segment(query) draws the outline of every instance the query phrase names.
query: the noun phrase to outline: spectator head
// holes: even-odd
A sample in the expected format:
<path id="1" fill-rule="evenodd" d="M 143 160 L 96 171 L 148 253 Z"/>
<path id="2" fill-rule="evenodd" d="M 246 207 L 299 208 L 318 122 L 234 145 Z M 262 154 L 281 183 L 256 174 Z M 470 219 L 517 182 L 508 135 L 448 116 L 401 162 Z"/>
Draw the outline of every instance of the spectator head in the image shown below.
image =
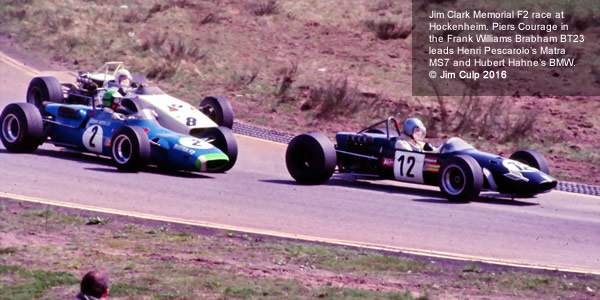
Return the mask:
<path id="1" fill-rule="evenodd" d="M 88 295 L 98 298 L 104 298 L 108 296 L 109 290 L 109 282 L 107 277 L 100 271 L 95 270 L 89 272 L 85 274 L 81 282 L 81 292 Z"/>

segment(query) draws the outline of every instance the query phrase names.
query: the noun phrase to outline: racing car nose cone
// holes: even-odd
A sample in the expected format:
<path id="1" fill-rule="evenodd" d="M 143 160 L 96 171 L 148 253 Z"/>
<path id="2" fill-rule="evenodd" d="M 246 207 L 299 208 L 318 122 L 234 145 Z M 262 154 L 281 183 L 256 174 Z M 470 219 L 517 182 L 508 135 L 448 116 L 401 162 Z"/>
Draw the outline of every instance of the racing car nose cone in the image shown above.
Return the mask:
<path id="1" fill-rule="evenodd" d="M 197 169 L 203 172 L 210 171 L 215 171 L 221 169 L 225 165 L 226 165 L 229 160 L 228 156 L 222 153 L 212 153 L 199 156 L 195 163 Z"/>

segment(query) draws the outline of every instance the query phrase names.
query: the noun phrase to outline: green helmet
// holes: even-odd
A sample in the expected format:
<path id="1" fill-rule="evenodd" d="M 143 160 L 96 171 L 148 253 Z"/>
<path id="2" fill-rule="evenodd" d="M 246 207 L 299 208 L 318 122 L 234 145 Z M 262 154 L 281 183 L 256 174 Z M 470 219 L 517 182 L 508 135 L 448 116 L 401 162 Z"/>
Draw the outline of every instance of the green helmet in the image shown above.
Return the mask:
<path id="1" fill-rule="evenodd" d="M 119 99 L 123 97 L 117 90 L 108 90 L 103 96 L 103 106 L 107 107 L 111 107 L 115 101 L 113 100 L 118 99 Z"/>

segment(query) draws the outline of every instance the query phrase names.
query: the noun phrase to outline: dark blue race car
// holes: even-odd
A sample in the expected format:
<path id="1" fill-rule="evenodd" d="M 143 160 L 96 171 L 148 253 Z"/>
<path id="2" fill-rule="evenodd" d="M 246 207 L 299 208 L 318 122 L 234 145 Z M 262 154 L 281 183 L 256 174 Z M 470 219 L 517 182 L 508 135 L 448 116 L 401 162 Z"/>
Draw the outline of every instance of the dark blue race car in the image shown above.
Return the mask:
<path id="1" fill-rule="evenodd" d="M 464 202 L 477 199 L 482 190 L 495 191 L 515 197 L 528 197 L 551 190 L 557 185 L 557 181 L 549 175 L 548 163 L 540 153 L 532 150 L 517 151 L 509 158 L 505 158 L 478 150 L 459 138 L 454 137 L 445 142 L 437 151 L 414 152 L 406 150 L 398 145 L 401 135 L 397 121 L 393 118 L 389 118 L 357 132 L 341 132 L 336 135 L 336 146 L 325 136 L 319 133 L 310 133 L 297 136 L 289 143 L 286 154 L 286 165 L 291 176 L 300 183 L 309 184 L 318 184 L 327 181 L 334 173 L 343 174 L 351 174 L 359 178 L 378 179 L 387 179 L 435 186 L 439 186 L 444 196 L 451 201 Z"/>
<path id="2" fill-rule="evenodd" d="M 135 171 L 149 163 L 170 169 L 207 172 L 225 172 L 234 166 L 228 156 L 237 156 L 237 145 L 233 134 L 229 128 L 223 127 L 206 128 L 199 137 L 174 132 L 161 126 L 158 122 L 154 111 L 146 109 L 133 113 L 125 111 L 115 112 L 105 108 L 83 105 L 45 103 L 45 113 L 43 117 L 35 105 L 27 103 L 13 103 L 5 107 L 0 118 L 1 141 L 9 152 L 31 152 L 44 142 L 50 142 L 58 146 L 111 157 L 119 170 L 126 171 Z"/>

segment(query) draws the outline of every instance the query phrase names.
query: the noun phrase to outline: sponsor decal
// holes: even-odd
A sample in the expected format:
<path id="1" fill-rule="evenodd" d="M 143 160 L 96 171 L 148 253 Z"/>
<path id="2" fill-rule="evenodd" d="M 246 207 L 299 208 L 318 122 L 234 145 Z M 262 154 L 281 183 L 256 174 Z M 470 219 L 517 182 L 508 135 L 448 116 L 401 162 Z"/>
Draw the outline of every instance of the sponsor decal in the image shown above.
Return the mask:
<path id="1" fill-rule="evenodd" d="M 195 150 L 191 149 L 190 148 L 179 144 L 175 144 L 173 148 L 176 150 L 177 150 L 181 151 L 190 155 L 194 155 L 196 152 Z"/>
<path id="2" fill-rule="evenodd" d="M 440 164 L 433 163 L 429 163 L 426 161 L 424 165 L 424 171 L 429 172 L 439 172 L 440 166 Z"/>
<path id="3" fill-rule="evenodd" d="M 427 163 L 433 163 L 433 164 L 437 163 L 437 158 L 433 157 L 425 157 L 424 161 Z"/>
<path id="4" fill-rule="evenodd" d="M 384 157 L 382 163 L 383 166 L 386 167 L 393 167 L 394 165 L 394 158 L 390 158 Z"/>

